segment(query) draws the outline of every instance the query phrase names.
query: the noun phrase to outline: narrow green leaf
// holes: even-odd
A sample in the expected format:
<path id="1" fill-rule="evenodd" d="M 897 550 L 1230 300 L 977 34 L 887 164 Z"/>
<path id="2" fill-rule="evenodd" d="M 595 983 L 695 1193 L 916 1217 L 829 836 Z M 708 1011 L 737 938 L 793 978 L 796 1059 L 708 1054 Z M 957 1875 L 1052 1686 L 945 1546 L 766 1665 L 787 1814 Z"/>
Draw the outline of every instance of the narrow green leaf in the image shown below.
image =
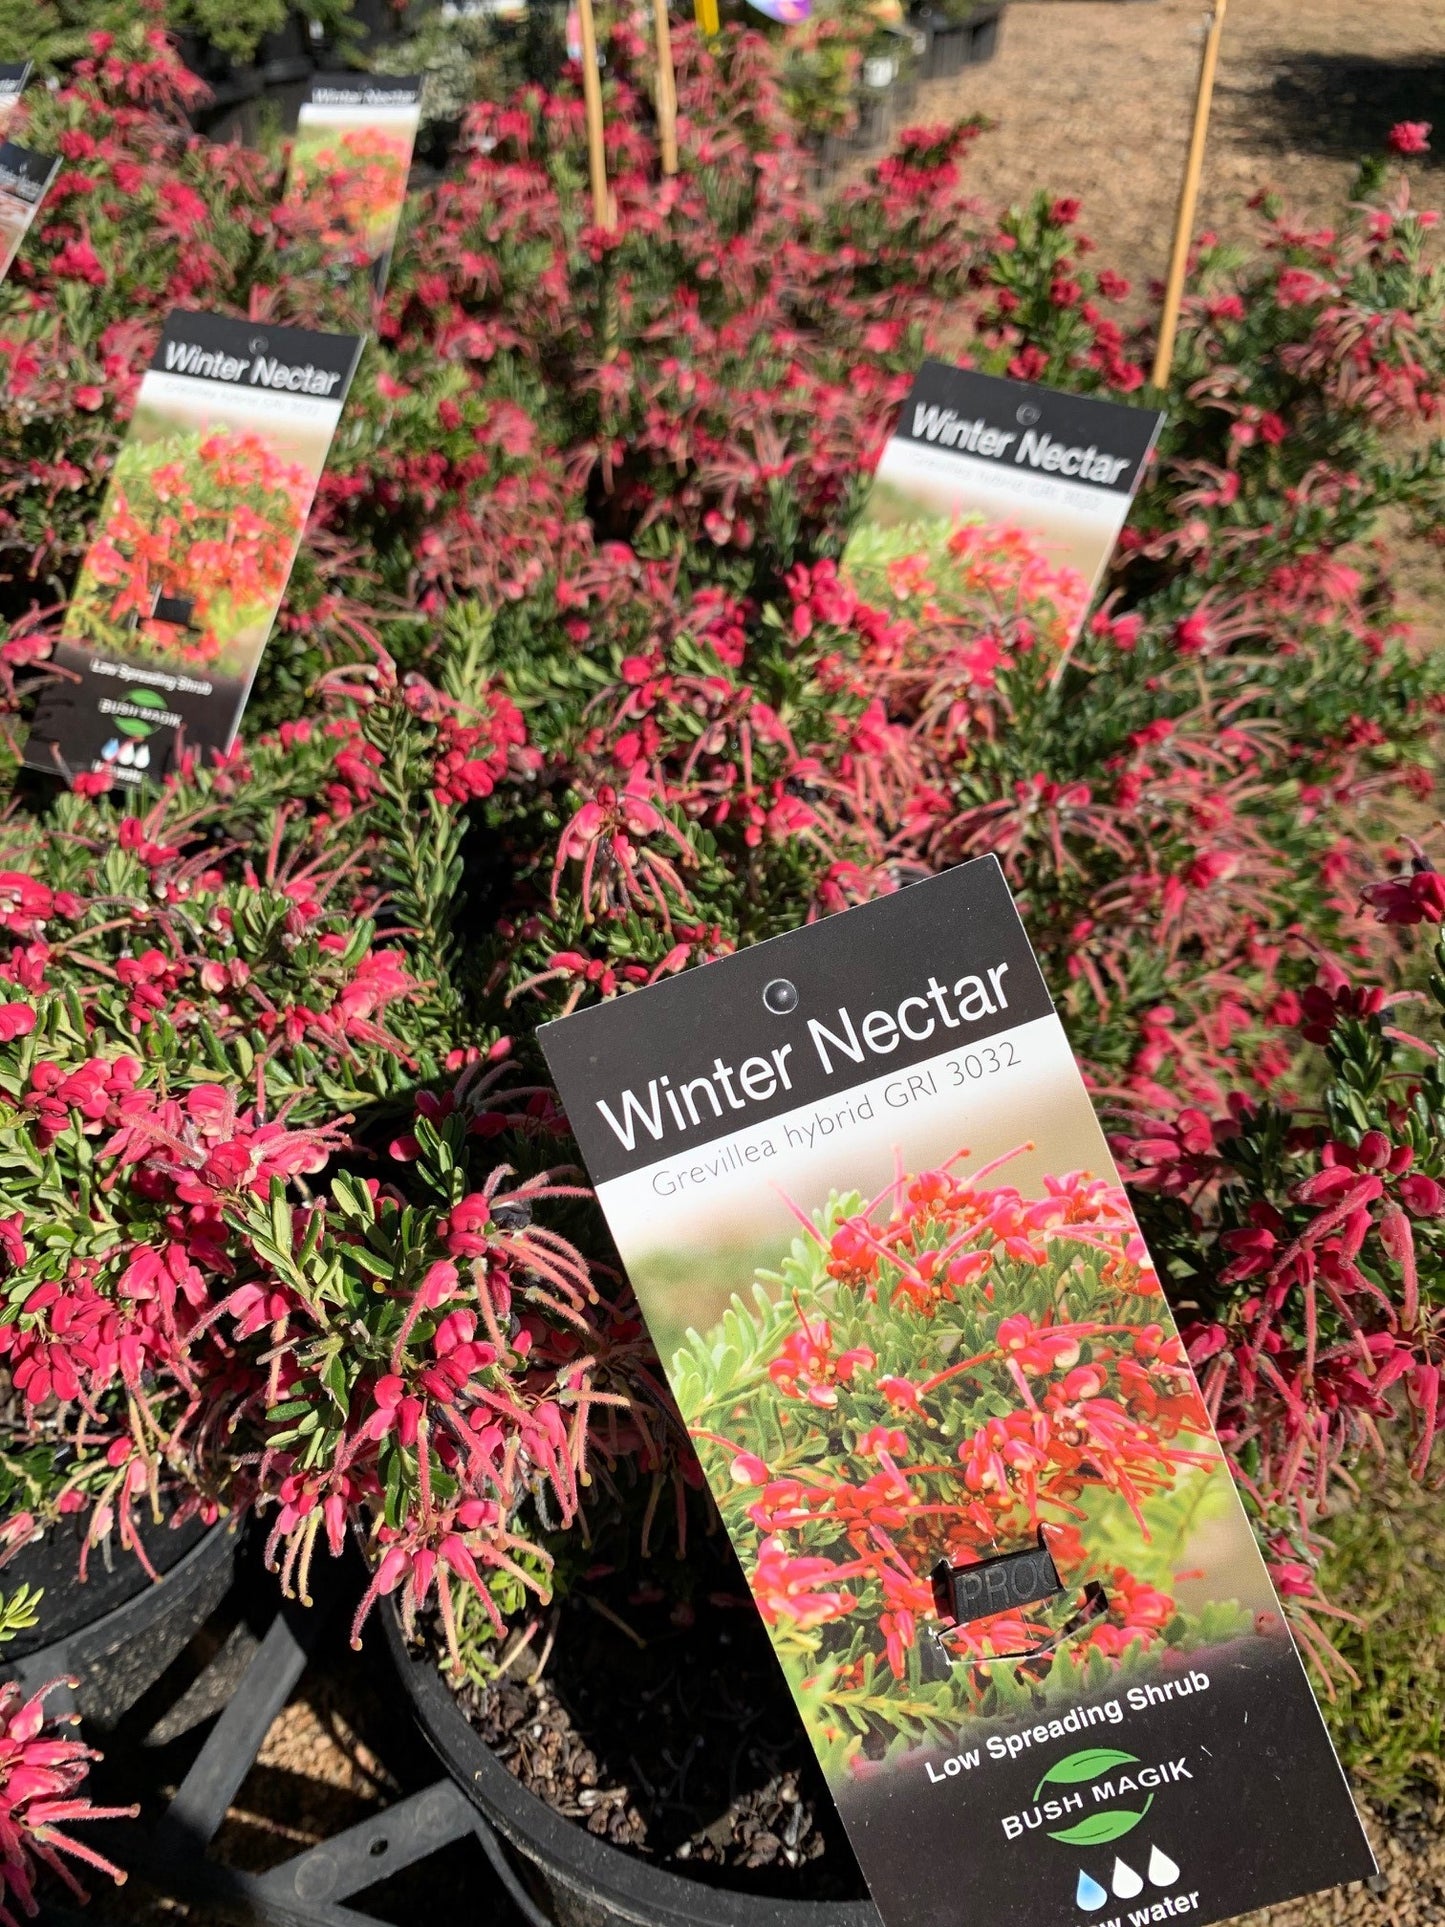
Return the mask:
<path id="1" fill-rule="evenodd" d="M 1072 1785 L 1093 1780 L 1116 1766 L 1138 1764 L 1138 1756 L 1110 1748 L 1091 1748 L 1075 1752 L 1054 1763 L 1044 1774 L 1035 1790 L 1034 1799 L 1038 1799 L 1044 1786 L 1050 1784 Z"/>
<path id="2" fill-rule="evenodd" d="M 1090 1815 L 1069 1829 L 1049 1833 L 1049 1837 L 1066 1844 L 1084 1846 L 1100 1845 L 1116 1840 L 1129 1832 L 1143 1820 L 1152 1805 L 1152 1793 L 1141 1810 L 1136 1811 L 1125 1809 L 1109 1809 Z"/>

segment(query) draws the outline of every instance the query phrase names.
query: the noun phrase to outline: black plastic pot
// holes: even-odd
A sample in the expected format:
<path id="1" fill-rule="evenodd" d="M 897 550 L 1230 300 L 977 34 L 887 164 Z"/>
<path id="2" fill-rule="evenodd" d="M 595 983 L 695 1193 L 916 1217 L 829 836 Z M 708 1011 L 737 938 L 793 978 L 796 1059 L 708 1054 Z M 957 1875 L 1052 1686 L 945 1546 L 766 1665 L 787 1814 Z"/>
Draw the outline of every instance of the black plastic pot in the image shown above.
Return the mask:
<path id="1" fill-rule="evenodd" d="M 892 94 L 892 105 L 896 124 L 906 123 L 913 114 L 917 102 L 918 88 L 927 51 L 927 35 L 915 23 L 910 23 L 890 30 L 890 37 L 897 46 L 899 67 Z"/>
<path id="2" fill-rule="evenodd" d="M 816 191 L 822 191 L 848 163 L 852 155 L 851 136 L 835 133 L 827 133 L 812 148 L 812 182 Z"/>
<path id="3" fill-rule="evenodd" d="M 969 40 L 965 64 L 981 64 L 993 58 L 998 49 L 1005 6 L 1000 4 L 978 10 L 965 23 L 969 30 Z"/>
<path id="4" fill-rule="evenodd" d="M 924 80 L 949 79 L 962 70 L 967 36 L 966 23 L 951 20 L 930 10 L 919 18 L 926 36 L 926 43 L 921 69 Z"/>
<path id="5" fill-rule="evenodd" d="M 154 1585 L 137 1557 L 129 1551 L 114 1550 L 108 1563 L 104 1548 L 93 1548 L 86 1562 L 86 1579 L 79 1579 L 85 1537 L 79 1515 L 59 1518 L 41 1537 L 25 1545 L 0 1568 L 0 1591 L 11 1592 L 22 1583 L 45 1594 L 38 1625 L 17 1634 L 0 1652 L 0 1662 L 12 1664 L 103 1617 Z M 165 1519 L 155 1523 L 146 1511 L 137 1524 L 146 1557 L 162 1577 L 176 1566 L 206 1534 L 206 1527 L 196 1518 L 177 1530 Z"/>
<path id="6" fill-rule="evenodd" d="M 855 153 L 873 153 L 887 144 L 893 123 L 892 82 L 881 88 L 861 88 L 855 100 L 856 120 L 850 143 Z"/>
<path id="7" fill-rule="evenodd" d="M 259 124 L 257 116 L 261 102 L 271 102 L 289 123 L 294 122 L 295 108 L 318 67 L 328 64 L 326 49 L 314 42 L 308 20 L 298 11 L 291 11 L 281 29 L 262 37 L 251 64 L 236 64 L 201 34 L 181 34 L 178 47 L 184 64 L 205 81 L 211 95 L 192 116 L 196 127 L 214 139 L 250 138 Z"/>
<path id="8" fill-rule="evenodd" d="M 262 83 L 259 70 L 256 66 L 238 67 L 201 35 L 184 33 L 178 36 L 177 47 L 182 64 L 206 84 L 210 95 L 192 113 L 193 124 L 204 130 L 219 116 L 233 109 L 242 102 L 262 95 Z"/>
<path id="9" fill-rule="evenodd" d="M 224 1523 L 192 1534 L 159 1532 L 147 1548 L 156 1564 L 173 1555 L 159 1582 L 152 1581 L 129 1553 L 109 1573 L 93 1565 L 91 1579 L 82 1586 L 75 1577 L 76 1549 L 58 1533 L 27 1548 L 6 1566 L 0 1588 L 10 1590 L 21 1580 L 45 1586 L 38 1628 L 0 1651 L 0 1673 L 18 1680 L 28 1692 L 68 1674 L 79 1680 L 70 1703 L 96 1729 L 111 1728 L 163 1673 L 217 1607 L 232 1582 L 236 1547 L 236 1526 Z M 61 1710 L 59 1692 L 47 1704 Z"/>
<path id="10" fill-rule="evenodd" d="M 257 63 L 262 89 L 266 91 L 310 78 L 316 67 L 316 52 L 307 23 L 298 13 L 292 13 L 283 27 L 275 33 L 264 36 L 258 48 Z"/>
<path id="11" fill-rule="evenodd" d="M 931 9 L 926 9 L 915 18 L 926 37 L 921 69 L 922 79 L 952 78 L 969 65 L 980 64 L 992 58 L 997 51 L 1004 4 L 978 8 L 965 19 L 957 20 Z"/>
<path id="12" fill-rule="evenodd" d="M 880 1927 L 880 1916 L 871 1902 L 806 1902 L 756 1895 L 694 1881 L 620 1850 L 552 1811 L 506 1770 L 463 1716 L 435 1664 L 408 1651 L 395 1608 L 385 1600 L 383 1620 L 393 1660 L 424 1735 L 454 1781 L 501 1837 L 530 1865 L 547 1910 L 560 1927 Z"/>
<path id="13" fill-rule="evenodd" d="M 393 42 L 399 37 L 403 22 L 404 9 L 392 4 L 392 0 L 352 0 L 351 22 L 359 32 L 358 49 L 366 53 Z"/>
<path id="14" fill-rule="evenodd" d="M 202 115 L 212 115 L 308 77 L 315 71 L 316 59 L 304 20 L 294 14 L 280 31 L 264 36 L 257 48 L 255 60 L 249 64 L 237 64 L 201 35 L 183 33 L 178 46 L 183 62 L 207 84 L 214 98 L 201 108 Z"/>

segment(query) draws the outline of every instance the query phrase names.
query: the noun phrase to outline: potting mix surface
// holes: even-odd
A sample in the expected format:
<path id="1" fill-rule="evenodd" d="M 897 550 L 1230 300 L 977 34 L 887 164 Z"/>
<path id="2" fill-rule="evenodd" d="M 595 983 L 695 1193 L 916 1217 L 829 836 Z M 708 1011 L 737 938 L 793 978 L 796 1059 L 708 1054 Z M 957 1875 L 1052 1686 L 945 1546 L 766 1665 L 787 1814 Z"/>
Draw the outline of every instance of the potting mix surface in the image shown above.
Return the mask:
<path id="1" fill-rule="evenodd" d="M 486 1688 L 463 1685 L 457 1699 L 471 1722 L 514 1776 L 555 1810 L 618 1846 L 724 1885 L 794 1897 L 857 1899 L 867 1891 L 813 1755 L 786 1695 L 772 1652 L 732 1553 L 719 1534 L 687 1554 L 695 1603 L 680 1603 L 657 1583 L 638 1585 L 617 1577 L 597 1582 L 556 1615 L 545 1669 L 531 1661 L 540 1639 L 512 1672 Z"/>

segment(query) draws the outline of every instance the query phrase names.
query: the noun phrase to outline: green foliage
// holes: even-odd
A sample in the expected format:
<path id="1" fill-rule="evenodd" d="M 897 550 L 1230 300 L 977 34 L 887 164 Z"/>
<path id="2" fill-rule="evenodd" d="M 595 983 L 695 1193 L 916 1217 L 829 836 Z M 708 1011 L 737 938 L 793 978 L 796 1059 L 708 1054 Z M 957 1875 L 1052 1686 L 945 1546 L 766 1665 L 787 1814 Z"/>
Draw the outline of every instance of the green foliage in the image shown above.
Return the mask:
<path id="1" fill-rule="evenodd" d="M 1356 1498 L 1343 1496 L 1325 1528 L 1329 1545 L 1322 1573 L 1322 1586 L 1344 1615 L 1333 1628 L 1333 1639 L 1348 1671 L 1323 1707 L 1334 1742 L 1358 1789 L 1376 1805 L 1391 1811 L 1410 1806 L 1423 1797 L 1437 1801 L 1445 1791 L 1445 1551 L 1441 1544 L 1439 1492 L 1418 1486 L 1397 1458 L 1368 1473 Z"/>
<path id="2" fill-rule="evenodd" d="M 34 1628 L 39 1622 L 39 1610 L 44 1590 L 22 1583 L 16 1590 L 0 1600 L 0 1644 L 7 1643 L 20 1633 Z"/>
<path id="3" fill-rule="evenodd" d="M 424 146 L 429 131 L 452 131 L 478 100 L 503 100 L 528 83 L 551 85 L 566 59 L 565 8 L 553 0 L 541 0 L 514 18 L 435 5 L 422 13 L 405 36 L 369 56 L 372 68 L 380 72 L 423 75 L 422 140 Z"/>
<path id="4" fill-rule="evenodd" d="M 135 0 L 0 0 L 0 61 L 34 60 L 42 73 L 61 69 L 88 51 L 93 33 L 118 33 L 135 24 L 138 10 L 172 31 L 199 35 L 219 53 L 241 64 L 253 59 L 263 38 L 282 29 L 294 12 L 343 40 L 351 23 L 352 0 L 305 0 L 304 6 L 293 6 L 290 0 L 146 0 L 139 10 Z"/>

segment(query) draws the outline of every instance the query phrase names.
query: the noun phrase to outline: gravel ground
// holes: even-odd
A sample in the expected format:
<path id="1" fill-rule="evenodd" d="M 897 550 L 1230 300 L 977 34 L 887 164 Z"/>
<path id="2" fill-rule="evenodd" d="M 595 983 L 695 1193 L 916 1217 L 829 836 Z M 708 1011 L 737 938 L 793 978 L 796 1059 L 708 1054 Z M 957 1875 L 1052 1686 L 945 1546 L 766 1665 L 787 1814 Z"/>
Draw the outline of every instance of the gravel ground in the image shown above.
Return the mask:
<path id="1" fill-rule="evenodd" d="M 1445 1834 L 1440 1815 L 1423 1813 L 1390 1826 L 1366 1810 L 1365 1819 L 1381 1872 L 1372 1883 L 1359 1883 L 1241 1917 L 1241 1926 L 1256 1927 L 1431 1927 L 1445 1919 Z"/>
<path id="2" fill-rule="evenodd" d="M 1102 258 L 1131 277 L 1142 294 L 1166 269 L 1205 25 L 1201 0 L 1014 0 L 1004 19 L 1000 49 L 993 62 L 923 88 L 915 118 L 933 120 L 981 113 L 993 124 L 970 161 L 969 186 L 989 204 L 1022 200 L 1041 186 L 1078 195 L 1085 202 L 1081 226 L 1100 243 Z M 1282 188 L 1288 205 L 1317 226 L 1336 218 L 1362 152 L 1380 147 L 1391 124 L 1402 119 L 1433 120 L 1445 152 L 1445 4 L 1440 0 L 1392 0 L 1388 6 L 1367 8 L 1360 0 L 1231 0 L 1226 20 L 1198 221 L 1230 239 L 1244 239 L 1252 229 L 1246 199 L 1267 185 Z M 1424 166 L 1421 181 L 1437 195 L 1445 188 L 1440 153 Z"/>

